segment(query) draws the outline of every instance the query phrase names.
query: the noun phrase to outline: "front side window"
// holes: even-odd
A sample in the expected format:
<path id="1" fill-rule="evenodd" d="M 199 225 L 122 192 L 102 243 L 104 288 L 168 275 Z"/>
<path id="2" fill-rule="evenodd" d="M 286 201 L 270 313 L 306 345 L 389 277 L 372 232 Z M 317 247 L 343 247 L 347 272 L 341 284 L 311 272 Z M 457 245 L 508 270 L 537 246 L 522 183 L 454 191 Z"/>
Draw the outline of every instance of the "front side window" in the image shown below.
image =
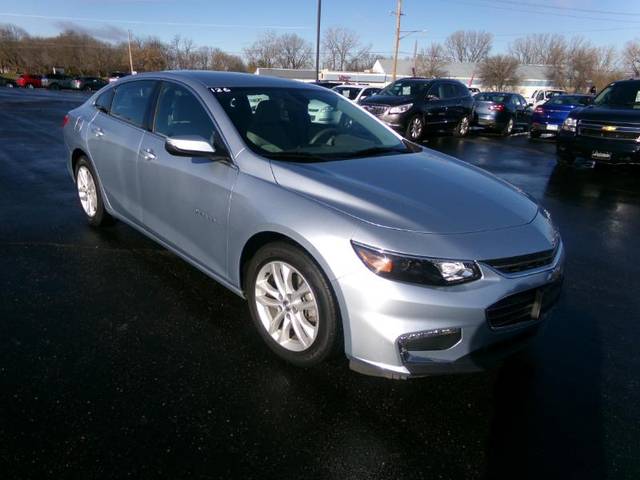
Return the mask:
<path id="1" fill-rule="evenodd" d="M 448 83 L 444 84 L 442 89 L 443 95 L 441 98 L 449 99 L 457 97 L 457 90 L 455 85 L 453 84 Z"/>
<path id="2" fill-rule="evenodd" d="M 176 84 L 168 83 L 163 83 L 158 99 L 153 131 L 159 134 L 168 137 L 191 135 L 199 136 L 209 141 L 213 141 L 214 125 L 204 108 L 194 95 L 185 88 Z"/>
<path id="3" fill-rule="evenodd" d="M 420 82 L 399 80 L 399 81 L 394 82 L 383 89 L 380 93 L 381 95 L 400 96 L 409 96 L 413 97 L 421 95 L 426 91 L 428 84 Z"/>
<path id="4" fill-rule="evenodd" d="M 155 81 L 145 80 L 126 83 L 115 88 L 115 92 L 111 106 L 110 113 L 114 116 L 122 119 L 139 127 L 143 127 L 145 122 L 145 118 L 149 102 L 155 85 Z"/>
<path id="5" fill-rule="evenodd" d="M 345 98 L 331 91 L 303 88 L 252 87 L 216 89 L 214 94 L 249 148 L 257 153 L 270 158 L 295 161 L 325 161 L 412 151 L 394 133 Z M 253 109 L 252 99 L 263 98 Z"/>

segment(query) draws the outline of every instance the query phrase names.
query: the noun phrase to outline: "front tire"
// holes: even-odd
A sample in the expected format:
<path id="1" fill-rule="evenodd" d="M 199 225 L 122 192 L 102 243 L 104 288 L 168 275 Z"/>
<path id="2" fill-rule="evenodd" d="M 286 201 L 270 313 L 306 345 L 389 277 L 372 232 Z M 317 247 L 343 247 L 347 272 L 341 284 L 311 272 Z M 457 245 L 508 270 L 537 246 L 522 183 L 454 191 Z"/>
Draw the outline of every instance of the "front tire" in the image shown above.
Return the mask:
<path id="1" fill-rule="evenodd" d="M 417 143 L 422 139 L 424 135 L 425 125 L 423 117 L 420 115 L 414 115 L 409 121 L 405 133 L 405 138 Z"/>
<path id="2" fill-rule="evenodd" d="M 92 166 L 86 157 L 81 157 L 78 162 L 75 170 L 76 186 L 81 207 L 89 224 L 95 227 L 102 226 L 112 222 L 112 218 L 105 209 L 96 174 Z"/>
<path id="3" fill-rule="evenodd" d="M 572 165 L 575 161 L 576 157 L 572 154 L 565 151 L 560 150 L 559 146 L 556 144 L 556 160 L 558 165 L 563 166 L 568 166 Z"/>
<path id="4" fill-rule="evenodd" d="M 530 138 L 535 139 L 536 139 L 540 138 L 541 134 L 541 132 L 537 130 L 530 130 L 529 133 Z"/>
<path id="5" fill-rule="evenodd" d="M 274 242 L 261 248 L 248 263 L 245 273 L 245 290 L 252 318 L 259 333 L 270 349 L 283 359 L 297 366 L 306 367 L 315 366 L 339 350 L 342 338 L 339 310 L 329 283 L 322 271 L 305 251 L 295 245 L 284 242 Z"/>

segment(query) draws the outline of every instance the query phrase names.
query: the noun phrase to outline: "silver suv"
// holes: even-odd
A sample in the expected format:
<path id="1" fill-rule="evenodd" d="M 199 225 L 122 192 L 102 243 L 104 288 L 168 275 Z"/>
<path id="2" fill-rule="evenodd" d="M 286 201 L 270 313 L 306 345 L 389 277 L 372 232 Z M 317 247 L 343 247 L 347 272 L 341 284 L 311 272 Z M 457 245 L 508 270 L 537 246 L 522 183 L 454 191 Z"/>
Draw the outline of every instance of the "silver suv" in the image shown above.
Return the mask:
<path id="1" fill-rule="evenodd" d="M 144 73 L 107 86 L 65 117 L 64 136 L 69 152 L 68 167 L 90 226 L 103 226 L 115 217 L 152 238 L 248 301 L 252 319 L 263 340 L 277 355 L 299 366 L 310 366 L 343 351 L 356 371 L 397 378 L 485 366 L 487 352 L 500 356 L 512 350 L 524 335 L 534 332 L 557 297 L 561 283 L 564 252 L 560 237 L 546 212 L 519 190 L 479 169 L 407 141 L 346 98 L 324 88 L 249 74 L 201 72 Z M 320 107 L 330 113 L 319 122 L 309 109 Z"/>

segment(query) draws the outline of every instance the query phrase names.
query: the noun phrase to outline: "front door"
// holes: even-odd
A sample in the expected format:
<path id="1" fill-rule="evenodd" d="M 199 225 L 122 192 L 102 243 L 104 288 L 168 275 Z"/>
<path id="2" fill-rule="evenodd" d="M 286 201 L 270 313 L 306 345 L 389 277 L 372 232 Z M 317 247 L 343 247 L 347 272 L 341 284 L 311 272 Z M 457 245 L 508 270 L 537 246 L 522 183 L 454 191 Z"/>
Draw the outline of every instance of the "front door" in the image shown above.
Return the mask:
<path id="1" fill-rule="evenodd" d="M 227 160 L 175 156 L 165 151 L 165 141 L 167 137 L 195 135 L 214 143 L 215 127 L 204 105 L 197 99 L 196 95 L 185 87 L 171 82 L 163 82 L 159 95 L 152 132 L 145 133 L 140 150 L 139 182 L 141 191 L 143 222 L 150 231 L 200 264 L 220 275 L 226 275 L 227 231 L 227 217 L 231 193 L 239 170 Z"/>

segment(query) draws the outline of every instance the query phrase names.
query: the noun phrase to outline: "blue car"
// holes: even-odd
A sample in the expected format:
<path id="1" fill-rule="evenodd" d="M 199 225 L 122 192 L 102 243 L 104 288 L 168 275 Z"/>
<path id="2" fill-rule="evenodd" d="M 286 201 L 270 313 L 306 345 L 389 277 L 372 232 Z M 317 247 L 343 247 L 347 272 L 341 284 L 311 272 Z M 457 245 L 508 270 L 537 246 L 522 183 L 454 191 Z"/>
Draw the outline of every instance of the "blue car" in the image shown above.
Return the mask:
<path id="1" fill-rule="evenodd" d="M 592 103 L 593 97 L 589 95 L 575 94 L 570 94 L 554 96 L 542 105 L 536 107 L 533 113 L 530 131 L 530 138 L 538 138 L 543 133 L 557 133 L 560 127 L 571 111 L 577 108 L 586 106 Z"/>

